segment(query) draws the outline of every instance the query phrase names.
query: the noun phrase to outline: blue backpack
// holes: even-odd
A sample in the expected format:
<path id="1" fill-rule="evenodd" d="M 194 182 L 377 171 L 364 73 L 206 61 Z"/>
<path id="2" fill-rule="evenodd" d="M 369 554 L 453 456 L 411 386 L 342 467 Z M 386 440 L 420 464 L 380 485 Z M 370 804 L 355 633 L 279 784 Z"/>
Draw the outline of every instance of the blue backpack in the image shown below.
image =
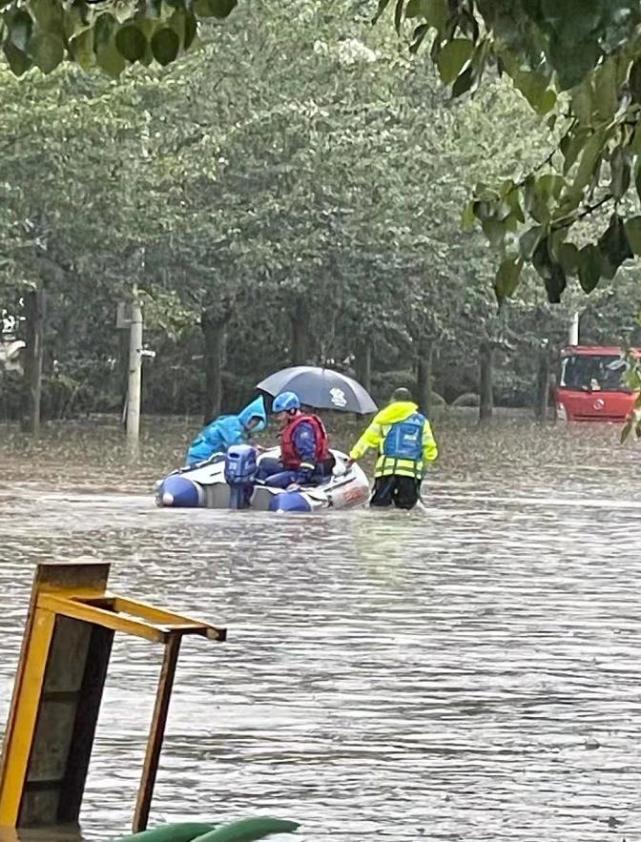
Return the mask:
<path id="1" fill-rule="evenodd" d="M 423 448 L 422 442 L 424 425 L 426 420 L 422 414 L 417 412 L 401 422 L 393 424 L 385 439 L 383 447 L 383 453 L 386 457 L 416 461 L 422 460 Z"/>

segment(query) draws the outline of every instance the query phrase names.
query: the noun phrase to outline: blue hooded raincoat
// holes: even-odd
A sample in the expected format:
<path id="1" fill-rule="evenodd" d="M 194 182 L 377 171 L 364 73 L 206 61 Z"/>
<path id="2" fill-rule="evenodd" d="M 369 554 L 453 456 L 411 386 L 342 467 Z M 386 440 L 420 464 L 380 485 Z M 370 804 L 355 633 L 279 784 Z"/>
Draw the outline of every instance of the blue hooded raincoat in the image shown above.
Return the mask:
<path id="1" fill-rule="evenodd" d="M 227 415 L 221 416 L 202 429 L 190 446 L 187 453 L 186 464 L 190 466 L 209 458 L 215 453 L 225 453 L 230 446 L 247 442 L 248 436 L 246 426 L 252 418 L 259 418 L 259 422 L 252 432 L 259 432 L 265 429 L 267 422 L 267 418 L 263 398 L 259 397 L 248 405 L 237 415 Z"/>

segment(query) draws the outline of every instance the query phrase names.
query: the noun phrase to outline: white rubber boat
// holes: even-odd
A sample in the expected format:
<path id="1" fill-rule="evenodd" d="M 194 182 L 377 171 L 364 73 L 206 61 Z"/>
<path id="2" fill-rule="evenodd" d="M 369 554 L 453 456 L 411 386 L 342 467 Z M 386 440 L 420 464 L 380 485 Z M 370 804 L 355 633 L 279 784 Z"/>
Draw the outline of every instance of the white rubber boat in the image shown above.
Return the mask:
<path id="1" fill-rule="evenodd" d="M 250 445 L 239 445 L 231 448 L 226 455 L 217 454 L 209 460 L 191 467 L 176 470 L 158 482 L 155 491 L 157 505 L 163 507 L 231 509 L 249 509 L 278 512 L 297 512 L 306 513 L 324 510 L 349 508 L 364 504 L 369 498 L 369 482 L 363 470 L 356 464 L 348 466 L 348 456 L 340 451 L 331 450 L 336 463 L 331 476 L 320 485 L 296 487 L 285 489 L 272 488 L 255 479 L 256 470 L 262 458 L 278 457 L 281 451 L 278 447 L 259 453 Z"/>

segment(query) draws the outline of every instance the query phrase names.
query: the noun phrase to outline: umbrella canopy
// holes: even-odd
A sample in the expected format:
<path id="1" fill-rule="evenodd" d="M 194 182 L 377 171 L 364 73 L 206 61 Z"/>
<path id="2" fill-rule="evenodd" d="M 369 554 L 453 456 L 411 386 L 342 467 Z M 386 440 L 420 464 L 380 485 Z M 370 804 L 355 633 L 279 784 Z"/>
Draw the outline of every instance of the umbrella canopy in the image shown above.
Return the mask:
<path id="1" fill-rule="evenodd" d="M 318 409 L 325 409 L 362 414 L 369 414 L 377 411 L 377 405 L 365 389 L 355 380 L 341 373 L 326 368 L 306 366 L 295 366 L 276 372 L 257 384 L 257 388 L 273 396 L 285 391 L 291 391 L 297 394 L 302 404 Z"/>

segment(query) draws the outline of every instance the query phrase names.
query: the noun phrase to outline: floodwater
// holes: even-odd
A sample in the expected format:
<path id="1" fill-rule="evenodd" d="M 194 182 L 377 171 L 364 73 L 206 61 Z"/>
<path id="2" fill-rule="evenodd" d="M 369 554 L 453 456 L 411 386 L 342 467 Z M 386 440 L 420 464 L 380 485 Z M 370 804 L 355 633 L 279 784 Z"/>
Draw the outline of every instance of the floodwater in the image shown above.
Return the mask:
<path id="1" fill-rule="evenodd" d="M 372 835 L 395 842 L 424 839 L 475 842 L 618 842 L 640 838 L 641 678 L 639 635 L 641 615 L 641 480 L 638 449 L 618 446 L 617 431 L 607 427 L 537 430 L 516 425 L 481 435 L 472 429 L 444 439 L 442 463 L 425 488 L 425 511 L 406 514 L 359 511 L 308 516 L 156 510 L 142 483 L 114 467 L 90 479 L 78 468 L 49 464 L 41 479 L 19 459 L 4 468 L 0 486 L 1 591 L 0 636 L 0 724 L 6 717 L 33 569 L 37 561 L 93 559 L 112 561 L 111 589 L 226 626 L 230 637 L 225 645 L 187 638 L 182 647 L 151 823 L 190 819 L 223 821 L 261 813 L 301 821 L 300 838 L 311 842 L 330 838 L 356 842 Z M 152 643 L 119 637 L 113 655 L 82 813 L 83 836 L 90 842 L 114 839 L 127 831 L 134 805 L 161 653 Z"/>

